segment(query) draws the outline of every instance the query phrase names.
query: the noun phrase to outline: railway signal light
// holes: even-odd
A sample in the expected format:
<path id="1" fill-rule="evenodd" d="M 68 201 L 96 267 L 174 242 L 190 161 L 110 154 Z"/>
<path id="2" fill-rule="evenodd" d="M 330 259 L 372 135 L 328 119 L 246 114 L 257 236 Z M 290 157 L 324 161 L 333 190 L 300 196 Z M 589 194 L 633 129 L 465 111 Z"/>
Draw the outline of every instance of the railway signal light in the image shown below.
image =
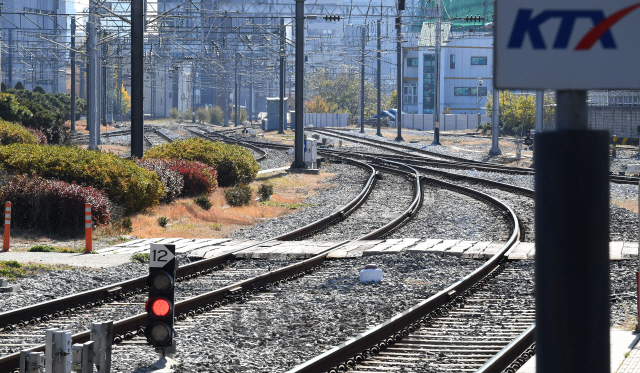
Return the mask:
<path id="1" fill-rule="evenodd" d="M 145 305 L 148 316 L 148 320 L 147 327 L 145 332 L 148 342 L 157 348 L 163 348 L 173 346 L 174 327 L 175 293 L 175 274 L 176 270 L 175 251 L 175 245 L 151 244 L 150 255 L 150 262 L 149 275 L 147 281 L 149 288 L 149 298 Z"/>
<path id="2" fill-rule="evenodd" d="M 337 14 L 328 14 L 323 17 L 325 21 L 340 21 L 343 17 Z"/>

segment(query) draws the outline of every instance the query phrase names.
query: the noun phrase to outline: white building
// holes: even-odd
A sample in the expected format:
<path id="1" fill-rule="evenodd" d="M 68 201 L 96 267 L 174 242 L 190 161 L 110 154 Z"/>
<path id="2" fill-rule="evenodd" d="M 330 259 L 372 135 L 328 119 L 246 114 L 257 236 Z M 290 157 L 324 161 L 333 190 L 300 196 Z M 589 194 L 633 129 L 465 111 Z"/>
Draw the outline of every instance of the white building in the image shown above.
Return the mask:
<path id="1" fill-rule="evenodd" d="M 484 106 L 488 95 L 492 93 L 493 83 L 492 75 L 493 67 L 493 35 L 489 33 L 476 33 L 452 34 L 447 24 L 443 24 L 443 34 L 441 46 L 440 64 L 440 77 L 436 83 L 436 71 L 433 24 L 424 23 L 418 47 L 405 52 L 404 57 L 403 90 L 403 111 L 412 114 L 433 114 L 435 109 L 436 95 L 435 84 L 439 84 L 441 95 L 439 113 L 445 112 L 453 114 L 477 114 L 479 108 L 480 113 L 485 114 Z M 480 86 L 478 77 L 483 82 Z"/>

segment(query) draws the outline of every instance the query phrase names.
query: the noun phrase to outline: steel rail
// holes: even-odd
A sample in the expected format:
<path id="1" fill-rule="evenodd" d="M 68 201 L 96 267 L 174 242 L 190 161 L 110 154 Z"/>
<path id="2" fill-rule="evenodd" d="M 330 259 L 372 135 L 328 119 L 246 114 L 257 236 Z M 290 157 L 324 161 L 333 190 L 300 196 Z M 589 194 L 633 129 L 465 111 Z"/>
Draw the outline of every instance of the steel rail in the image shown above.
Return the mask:
<path id="1" fill-rule="evenodd" d="M 35 324 L 44 317 L 46 321 L 51 318 L 70 313 L 74 309 L 80 310 L 84 308 L 98 306 L 107 301 L 133 295 L 141 292 L 146 285 L 146 277 L 144 276 L 91 290 L 0 313 L 0 328 L 7 330 L 12 330 L 14 325 L 23 326 L 28 323 Z M 371 174 L 360 193 L 351 201 L 335 212 L 305 226 L 292 231 L 254 244 L 248 245 L 234 251 L 211 258 L 191 263 L 178 269 L 177 274 L 177 280 L 184 280 L 206 274 L 211 272 L 212 268 L 220 267 L 228 260 L 234 259 L 233 253 L 276 240 L 292 240 L 298 237 L 305 237 L 317 231 L 322 227 L 330 225 L 340 220 L 352 212 L 364 202 L 371 192 L 374 186 L 376 171 L 372 166 L 355 160 L 345 159 L 347 161 L 360 167 L 370 170 Z"/>
<path id="2" fill-rule="evenodd" d="M 182 320 L 241 299 L 246 296 L 267 288 L 272 284 L 293 280 L 310 272 L 325 260 L 328 254 L 332 251 L 337 249 L 352 241 L 343 241 L 327 249 L 313 257 L 291 265 L 245 280 L 178 302 L 175 306 L 178 320 Z M 142 333 L 147 321 L 147 313 L 141 313 L 113 323 L 114 342 L 118 342 L 135 336 Z M 20 353 L 18 352 L 0 358 L 0 372 L 8 372 L 16 368 L 19 364 Z M 394 225 L 402 224 L 405 220 L 395 219 L 379 230 L 379 235 L 365 235 L 355 240 L 374 239 L 380 237 L 393 229 Z M 83 343 L 89 339 L 89 331 L 73 334 L 72 339 L 73 343 Z M 369 194 L 362 192 L 345 206 L 355 206 L 354 201 Z M 214 260 L 221 257 L 217 257 L 193 263 L 179 269 L 180 270 L 200 263 Z M 33 352 L 43 351 L 45 346 L 43 344 L 31 348 Z M 272 240 L 270 239 L 235 251 L 243 250 Z M 420 188 L 413 192 L 422 194 Z M 414 176 L 419 177 L 418 173 L 414 169 Z M 229 253 L 222 256 L 226 257 L 233 256 Z M 370 177 L 368 182 L 373 182 L 374 178 Z M 146 282 L 146 277 L 135 280 L 142 279 Z M 349 162 L 358 162 L 353 160 Z"/>
<path id="3" fill-rule="evenodd" d="M 514 373 L 531 357 L 536 353 L 532 347 L 535 342 L 535 322 L 522 333 L 476 371 L 474 373 Z"/>
<path id="4" fill-rule="evenodd" d="M 383 323 L 292 369 L 287 373 L 315 373 L 329 371 L 339 366 L 345 368 L 362 359 L 363 354 L 370 354 L 372 348 L 379 349 L 378 345 L 386 344 L 389 338 L 393 341 L 398 340 L 412 331 L 421 327 L 421 322 L 427 322 L 430 313 L 454 301 L 459 297 L 464 297 L 467 291 L 497 268 L 506 252 L 519 240 L 520 232 L 518 218 L 512 209 L 498 200 L 481 192 L 444 182 L 440 180 L 423 177 L 424 180 L 451 189 L 471 193 L 493 203 L 496 207 L 506 213 L 512 225 L 513 229 L 511 236 L 502 248 L 491 258 L 481 266 L 457 282 L 422 302 L 395 316 Z"/>

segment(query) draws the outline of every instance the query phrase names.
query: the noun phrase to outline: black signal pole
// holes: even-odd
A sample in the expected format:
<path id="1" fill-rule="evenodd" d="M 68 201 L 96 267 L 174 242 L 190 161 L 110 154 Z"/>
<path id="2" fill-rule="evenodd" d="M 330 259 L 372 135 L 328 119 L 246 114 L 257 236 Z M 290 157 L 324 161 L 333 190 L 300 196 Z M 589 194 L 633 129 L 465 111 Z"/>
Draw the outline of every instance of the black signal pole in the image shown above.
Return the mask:
<path id="1" fill-rule="evenodd" d="M 71 64 L 71 90 L 70 94 L 71 104 L 71 132 L 74 133 L 76 132 L 75 123 L 76 125 L 76 65 L 75 44 L 76 21 L 75 17 L 71 17 L 71 50 L 70 54 Z"/>
<path id="2" fill-rule="evenodd" d="M 131 3 L 131 100 L 131 157 L 143 158 L 143 131 L 144 123 L 143 110 L 144 69 L 143 71 L 144 61 L 143 57 L 144 51 L 144 7 L 144 0 L 132 0 Z"/>
<path id="3" fill-rule="evenodd" d="M 304 126 L 303 121 L 304 107 L 304 92 L 303 94 L 304 81 L 304 0 L 296 0 L 296 40 L 295 45 L 296 49 L 295 56 L 295 140 L 294 147 L 295 151 L 294 168 L 304 168 Z"/>

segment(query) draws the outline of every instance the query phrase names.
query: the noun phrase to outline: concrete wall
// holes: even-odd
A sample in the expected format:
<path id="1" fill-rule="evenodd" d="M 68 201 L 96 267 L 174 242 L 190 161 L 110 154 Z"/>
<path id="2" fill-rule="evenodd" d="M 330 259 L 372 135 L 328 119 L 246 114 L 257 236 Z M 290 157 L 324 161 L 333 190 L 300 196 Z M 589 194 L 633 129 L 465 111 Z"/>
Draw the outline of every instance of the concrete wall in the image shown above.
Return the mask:
<path id="1" fill-rule="evenodd" d="M 441 115 L 440 131 L 466 130 L 475 130 L 477 126 L 477 115 L 457 114 Z M 402 128 L 428 131 L 433 130 L 433 114 L 402 114 Z M 490 121 L 489 117 L 483 115 L 481 118 L 481 123 L 485 123 Z"/>
<path id="2" fill-rule="evenodd" d="M 315 127 L 346 127 L 348 122 L 348 114 L 344 113 L 345 114 L 325 113 L 327 114 L 308 113 L 304 113 L 304 123 L 305 127 L 311 125 Z"/>

